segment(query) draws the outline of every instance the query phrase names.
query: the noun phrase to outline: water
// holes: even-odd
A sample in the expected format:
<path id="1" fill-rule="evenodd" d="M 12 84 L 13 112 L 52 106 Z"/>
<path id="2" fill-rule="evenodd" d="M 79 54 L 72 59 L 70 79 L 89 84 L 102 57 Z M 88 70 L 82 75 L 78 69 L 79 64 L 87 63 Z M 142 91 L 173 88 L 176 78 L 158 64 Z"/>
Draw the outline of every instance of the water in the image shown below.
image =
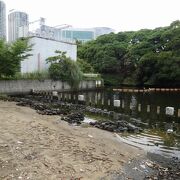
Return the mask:
<path id="1" fill-rule="evenodd" d="M 104 109 L 112 110 L 118 113 L 121 113 L 129 115 L 134 118 L 139 119 L 144 122 L 148 123 L 148 127 L 143 133 L 137 134 L 119 134 L 118 138 L 128 144 L 142 148 L 148 151 L 154 152 L 166 156 L 175 156 L 180 158 L 180 117 L 178 117 L 178 109 L 180 109 L 180 92 L 147 92 L 145 93 L 115 92 L 111 89 L 107 89 L 100 91 L 92 91 L 80 92 L 68 94 L 61 94 L 62 98 L 72 102 L 77 103 L 78 101 L 78 95 L 85 95 L 85 104 Z M 173 116 L 167 116 L 165 113 L 165 107 L 174 107 L 175 112 Z M 113 100 L 120 100 L 121 106 L 116 109 L 113 105 Z M 166 132 L 170 130 L 171 132 L 173 129 L 173 134 Z"/>

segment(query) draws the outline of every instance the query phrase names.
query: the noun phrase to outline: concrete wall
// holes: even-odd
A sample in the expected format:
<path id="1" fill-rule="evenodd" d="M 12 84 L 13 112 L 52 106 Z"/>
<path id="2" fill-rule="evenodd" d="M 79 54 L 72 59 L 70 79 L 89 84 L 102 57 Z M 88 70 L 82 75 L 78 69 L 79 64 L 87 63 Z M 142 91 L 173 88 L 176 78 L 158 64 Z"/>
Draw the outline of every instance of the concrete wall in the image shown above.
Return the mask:
<path id="1" fill-rule="evenodd" d="M 39 71 L 42 71 L 48 68 L 50 66 L 46 63 L 46 59 L 49 57 L 54 56 L 56 55 L 55 51 L 58 50 L 62 51 L 67 52 L 67 56 L 71 58 L 72 60 L 76 60 L 77 58 L 77 46 L 76 44 L 58 41 L 47 39 L 39 37 L 32 37 L 29 43 L 32 44 L 33 44 L 32 51 L 29 53 L 33 55 L 27 58 L 29 59 L 24 60 L 21 64 L 21 72 L 23 73 Z"/>
<path id="2" fill-rule="evenodd" d="M 46 79 L 48 80 L 12 80 L 0 81 L 0 93 L 9 94 L 19 94 L 30 93 L 32 89 L 42 91 L 50 91 L 54 90 L 59 91 L 66 91 L 71 90 L 70 86 L 66 83 L 62 83 L 61 81 L 54 81 L 50 80 Z M 79 86 L 79 89 L 83 89 L 86 90 L 91 89 L 95 89 L 96 87 L 96 81 L 82 81 Z"/>

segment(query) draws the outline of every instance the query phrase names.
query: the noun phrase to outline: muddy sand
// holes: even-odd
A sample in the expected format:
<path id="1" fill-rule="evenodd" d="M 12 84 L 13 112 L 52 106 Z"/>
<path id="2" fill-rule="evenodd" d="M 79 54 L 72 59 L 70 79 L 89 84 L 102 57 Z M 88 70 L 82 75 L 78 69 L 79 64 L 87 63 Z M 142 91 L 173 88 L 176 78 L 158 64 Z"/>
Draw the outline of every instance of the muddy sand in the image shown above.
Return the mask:
<path id="1" fill-rule="evenodd" d="M 137 157 L 143 156 L 144 152 L 138 148 L 132 147 L 119 141 L 113 133 L 90 127 L 74 126 L 67 125 L 69 124 L 60 120 L 60 116 L 50 116 L 37 114 L 35 110 L 27 107 L 17 107 L 15 102 L 6 102 L 0 101 L 0 179 L 29 179 L 38 180 L 81 179 L 111 179 L 112 176 L 122 174 L 123 165 L 130 160 Z"/>

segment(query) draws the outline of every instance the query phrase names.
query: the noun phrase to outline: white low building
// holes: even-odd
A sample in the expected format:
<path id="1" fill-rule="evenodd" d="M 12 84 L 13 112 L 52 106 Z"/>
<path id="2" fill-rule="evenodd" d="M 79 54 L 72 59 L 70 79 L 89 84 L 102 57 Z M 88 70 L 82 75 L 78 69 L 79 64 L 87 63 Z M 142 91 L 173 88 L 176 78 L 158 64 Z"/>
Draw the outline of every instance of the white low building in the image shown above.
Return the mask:
<path id="1" fill-rule="evenodd" d="M 55 51 L 57 50 L 62 51 L 67 53 L 67 56 L 76 61 L 77 57 L 77 45 L 73 43 L 58 41 L 50 39 L 39 37 L 33 36 L 35 37 L 31 37 L 29 43 L 32 44 L 33 44 L 32 51 L 29 53 L 33 55 L 27 58 L 29 59 L 27 59 L 21 62 L 21 73 L 33 72 L 42 71 L 48 69 L 49 65 L 49 64 L 46 63 L 46 59 L 49 57 L 55 56 L 56 55 Z"/>

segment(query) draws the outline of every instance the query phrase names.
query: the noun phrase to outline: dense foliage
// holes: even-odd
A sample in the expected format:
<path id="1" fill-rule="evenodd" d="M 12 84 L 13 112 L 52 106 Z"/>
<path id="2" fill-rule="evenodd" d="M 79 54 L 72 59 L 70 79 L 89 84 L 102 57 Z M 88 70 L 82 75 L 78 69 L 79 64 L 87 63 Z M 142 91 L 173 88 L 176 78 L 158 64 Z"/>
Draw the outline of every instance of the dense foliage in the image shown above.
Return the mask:
<path id="1" fill-rule="evenodd" d="M 0 78 L 14 77 L 16 73 L 20 71 L 20 62 L 27 58 L 27 57 L 31 55 L 27 53 L 31 50 L 31 48 L 32 46 L 28 44 L 28 39 L 18 39 L 18 40 L 12 43 L 13 44 L 8 43 L 3 40 L 0 40 Z"/>
<path id="2" fill-rule="evenodd" d="M 56 51 L 57 55 L 57 56 L 50 57 L 46 60 L 48 64 L 49 63 L 50 63 L 49 72 L 50 77 L 55 80 L 59 80 L 66 81 L 73 87 L 75 88 L 78 87 L 80 80 L 81 82 L 82 77 L 82 73 L 80 69 L 75 61 L 71 60 L 72 59 L 66 56 L 66 52 Z"/>
<path id="3" fill-rule="evenodd" d="M 120 32 L 116 34 L 112 33 L 107 35 L 100 36 L 95 40 L 78 46 L 78 57 L 91 64 L 96 71 L 102 73 L 106 79 L 114 77 L 117 77 L 119 84 L 136 84 L 144 86 L 145 85 L 160 85 L 167 86 L 176 85 L 180 86 L 180 21 L 174 21 L 170 26 L 166 27 L 157 28 L 153 30 L 145 29 L 133 32 Z"/>
<path id="4" fill-rule="evenodd" d="M 94 73 L 94 69 L 91 64 L 83 60 L 78 58 L 77 61 L 77 63 L 80 69 L 83 73 Z"/>

